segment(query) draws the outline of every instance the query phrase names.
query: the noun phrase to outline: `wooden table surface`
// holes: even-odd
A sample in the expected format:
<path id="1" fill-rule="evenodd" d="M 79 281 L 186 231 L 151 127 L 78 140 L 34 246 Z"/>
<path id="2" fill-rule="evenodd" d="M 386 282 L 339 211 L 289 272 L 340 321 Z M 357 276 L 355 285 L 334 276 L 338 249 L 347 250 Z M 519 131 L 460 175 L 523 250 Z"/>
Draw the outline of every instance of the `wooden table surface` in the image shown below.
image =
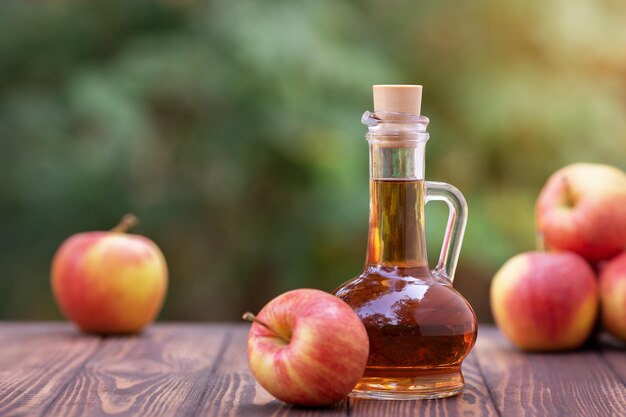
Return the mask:
<path id="1" fill-rule="evenodd" d="M 618 345 L 604 344 L 597 349 L 555 354 L 525 354 L 515 350 L 492 326 L 480 325 L 478 343 L 463 365 L 466 384 L 465 393 L 448 399 L 419 401 L 382 401 L 347 399 L 330 408 L 314 409 L 292 407 L 276 400 L 256 384 L 247 366 L 246 352 L 247 324 L 159 324 L 151 327 L 140 337 L 100 337 L 81 334 L 68 325 L 59 323 L 0 323 L 0 416 L 182 416 L 463 416 L 626 416 L 626 350 Z"/>

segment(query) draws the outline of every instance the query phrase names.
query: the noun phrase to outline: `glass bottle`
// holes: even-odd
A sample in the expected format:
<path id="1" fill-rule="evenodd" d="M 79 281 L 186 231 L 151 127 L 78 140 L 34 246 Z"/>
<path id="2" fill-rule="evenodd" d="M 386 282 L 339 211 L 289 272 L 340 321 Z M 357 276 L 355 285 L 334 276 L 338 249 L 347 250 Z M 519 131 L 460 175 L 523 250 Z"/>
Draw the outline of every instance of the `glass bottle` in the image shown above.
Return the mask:
<path id="1" fill-rule="evenodd" d="M 375 113 L 365 112 L 361 121 L 368 126 L 367 138 L 370 152 L 370 209 L 368 245 L 364 270 L 360 275 L 340 286 L 334 294 L 351 306 L 363 321 L 369 335 L 370 351 L 366 372 L 350 395 L 371 398 L 407 399 L 442 398 L 460 393 L 465 386 L 460 365 L 474 345 L 477 333 L 476 317 L 470 305 L 451 285 L 460 251 L 467 218 L 467 205 L 461 193 L 448 183 L 424 181 L 424 162 L 425 146 L 429 136 L 426 130 L 429 119 L 420 115 L 421 86 L 374 86 Z M 444 201 L 449 206 L 449 217 L 438 264 L 432 271 L 428 265 L 425 236 L 424 207 L 428 201 Z"/>

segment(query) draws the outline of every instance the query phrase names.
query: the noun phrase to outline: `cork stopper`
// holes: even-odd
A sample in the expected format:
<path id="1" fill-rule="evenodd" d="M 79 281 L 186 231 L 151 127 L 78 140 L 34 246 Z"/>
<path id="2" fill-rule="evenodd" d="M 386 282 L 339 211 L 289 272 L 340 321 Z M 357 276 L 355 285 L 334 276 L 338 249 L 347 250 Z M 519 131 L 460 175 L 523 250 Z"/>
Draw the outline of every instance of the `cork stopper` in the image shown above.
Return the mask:
<path id="1" fill-rule="evenodd" d="M 374 112 L 386 111 L 389 112 L 400 112 L 420 115 L 421 107 L 422 85 L 373 85 Z"/>

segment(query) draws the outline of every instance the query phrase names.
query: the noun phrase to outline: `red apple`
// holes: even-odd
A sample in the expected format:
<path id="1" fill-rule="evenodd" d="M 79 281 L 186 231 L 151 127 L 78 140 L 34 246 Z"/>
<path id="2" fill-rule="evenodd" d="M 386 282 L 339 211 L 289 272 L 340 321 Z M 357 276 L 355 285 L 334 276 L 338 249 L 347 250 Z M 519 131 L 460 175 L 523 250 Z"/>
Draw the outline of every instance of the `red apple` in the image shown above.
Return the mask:
<path id="1" fill-rule="evenodd" d="M 250 368 L 260 385 L 277 398 L 290 404 L 314 406 L 331 404 L 345 397 L 353 388 L 364 373 L 369 351 L 369 339 L 364 326 L 354 311 L 341 300 L 323 291 L 311 289 L 300 289 L 287 292 L 277 297 L 264 306 L 256 318 L 248 312 L 243 318 L 254 320 L 248 337 L 248 356 Z"/>
<path id="2" fill-rule="evenodd" d="M 79 326 L 83 331 L 99 333 L 137 333 L 154 320 L 161 308 L 167 289 L 168 274 L 165 259 L 156 244 L 146 237 L 123 233 L 137 220 L 132 216 L 125 216 L 121 223 L 111 231 L 98 231 L 76 234 L 67 239 L 58 250 L 53 259 L 51 274 L 52 289 L 58 305 L 65 316 Z"/>
<path id="3" fill-rule="evenodd" d="M 579 163 L 564 167 L 553 174 L 548 180 L 540 194 L 536 206 L 537 230 L 542 234 L 547 247 L 552 249 L 574 251 L 590 261 L 598 261 L 611 258 L 626 248 L 626 172 L 608 165 Z"/>
<path id="4" fill-rule="evenodd" d="M 588 264 L 582 257 L 570 252 L 549 253 L 537 252 L 527 252 L 517 255 L 506 262 L 496 274 L 491 285 L 491 306 L 495 322 L 503 333 L 518 347 L 525 350 L 552 350 L 576 348 L 586 340 L 593 328 L 598 307 L 596 281 L 594 273 Z"/>
<path id="5" fill-rule="evenodd" d="M 626 252 L 625 252 L 608 263 L 603 269 L 600 276 L 600 295 L 603 327 L 612 334 L 621 340 L 626 341 Z"/>

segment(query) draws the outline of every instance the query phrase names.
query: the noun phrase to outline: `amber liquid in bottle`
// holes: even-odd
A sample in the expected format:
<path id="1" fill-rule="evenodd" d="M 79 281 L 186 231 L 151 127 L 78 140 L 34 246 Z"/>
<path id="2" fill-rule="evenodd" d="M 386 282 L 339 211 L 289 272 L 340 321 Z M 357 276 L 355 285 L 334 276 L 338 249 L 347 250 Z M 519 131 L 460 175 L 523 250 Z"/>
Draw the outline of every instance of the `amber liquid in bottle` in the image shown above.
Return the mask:
<path id="1" fill-rule="evenodd" d="M 424 180 L 372 179 L 370 183 L 371 189 L 370 225 L 366 266 L 362 274 L 338 288 L 334 293 L 354 309 L 365 325 L 370 340 L 370 354 L 365 374 L 353 391 L 367 393 L 366 397 L 393 398 L 438 398 L 457 394 L 464 386 L 460 365 L 475 343 L 477 325 L 475 316 L 470 306 L 445 277 L 432 273 L 428 266 L 425 244 L 424 223 Z"/>

